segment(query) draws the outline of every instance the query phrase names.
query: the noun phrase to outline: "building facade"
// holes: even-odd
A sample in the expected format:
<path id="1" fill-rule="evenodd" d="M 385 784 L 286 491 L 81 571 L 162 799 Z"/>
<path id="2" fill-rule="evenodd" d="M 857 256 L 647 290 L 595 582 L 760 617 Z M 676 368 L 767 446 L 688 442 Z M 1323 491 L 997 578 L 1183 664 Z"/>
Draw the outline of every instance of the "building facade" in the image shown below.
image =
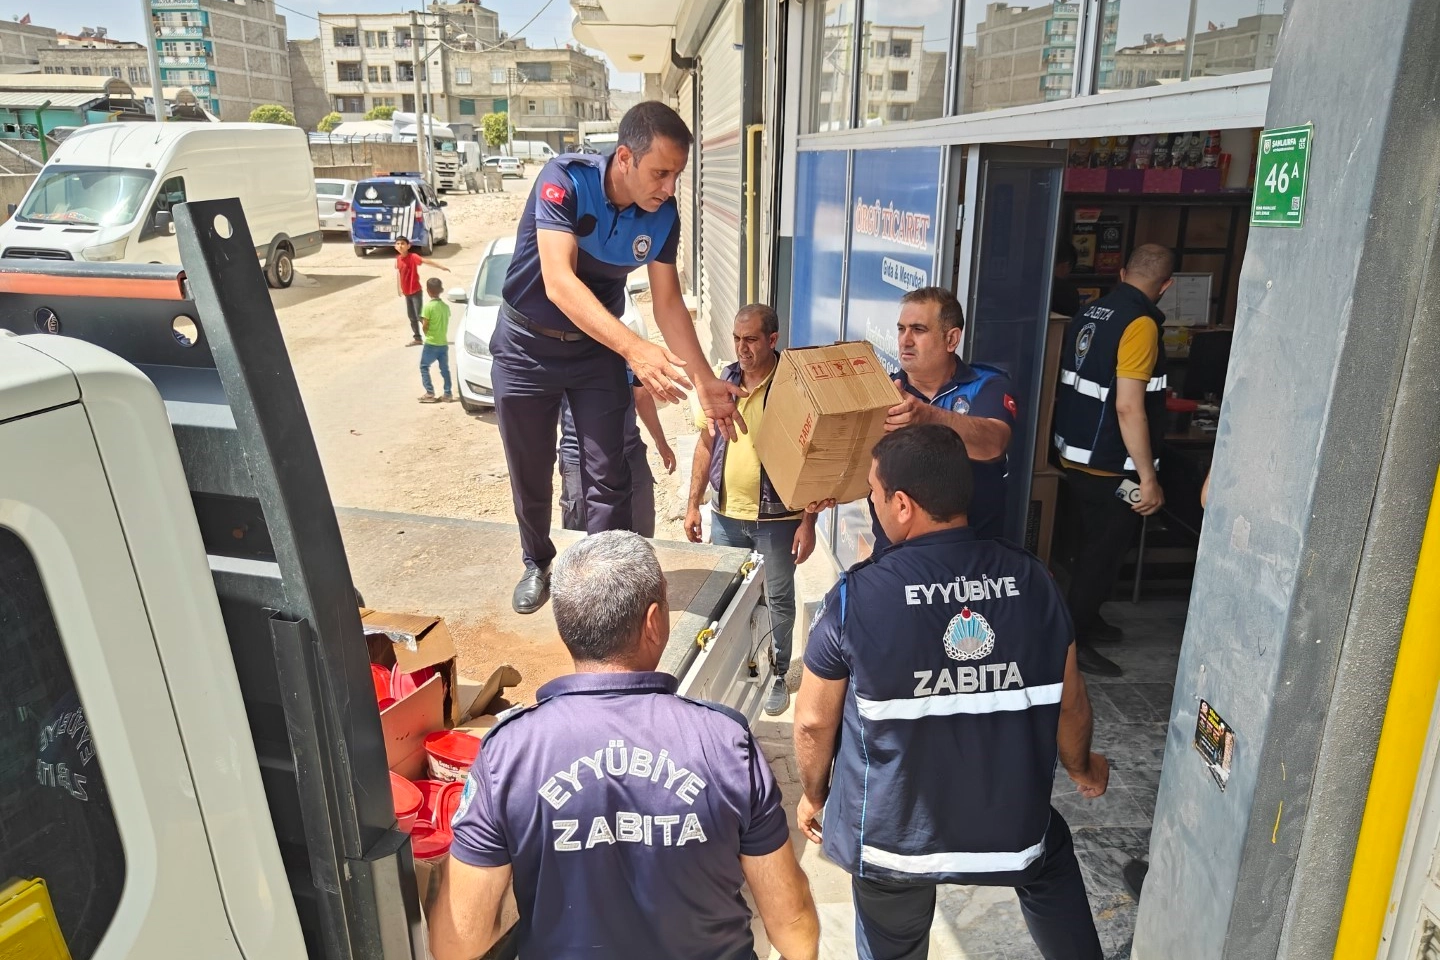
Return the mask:
<path id="1" fill-rule="evenodd" d="M 42 48 L 55 46 L 57 33 L 54 29 L 16 21 L 5 20 L 0 22 L 0 66 L 17 66 L 34 65 L 39 63 L 39 52 Z"/>
<path id="2" fill-rule="evenodd" d="M 306 130 L 314 130 L 319 122 L 331 111 L 329 99 L 324 88 L 323 66 L 324 62 L 321 40 L 317 37 L 301 40 L 290 40 L 287 45 L 290 64 L 291 86 L 297 125 Z"/>
<path id="3" fill-rule="evenodd" d="M 1279 32 L 1284 21 L 1284 14 L 1262 14 L 1242 18 L 1232 27 L 1210 25 L 1213 29 L 1197 32 L 1195 38 L 1197 65 L 1193 75 L 1202 75 L 1198 62 L 1201 57 L 1205 62 L 1204 75 L 1220 76 L 1274 67 Z"/>
<path id="4" fill-rule="evenodd" d="M 1105 89 L 1133 89 L 1182 79 L 1185 70 L 1186 46 L 1184 39 L 1169 41 L 1161 37 L 1147 36 L 1142 44 L 1116 49 L 1112 66 L 1107 65 Z M 1192 65 L 1193 75 L 1203 75 L 1205 58 L 1197 55 Z"/>
<path id="5" fill-rule="evenodd" d="M 286 21 L 267 0 L 150 0 L 153 41 L 157 47 L 163 86 L 188 86 L 209 110 L 223 121 L 245 121 L 256 106 L 274 103 L 293 109 L 289 52 L 286 45 Z"/>
<path id="6" fill-rule="evenodd" d="M 92 76 L 107 76 L 125 80 L 133 86 L 150 87 L 148 52 L 144 44 L 129 42 L 84 42 L 85 38 L 67 38 L 60 34 L 57 46 L 40 48 L 38 61 L 41 73 L 48 75 Z"/>

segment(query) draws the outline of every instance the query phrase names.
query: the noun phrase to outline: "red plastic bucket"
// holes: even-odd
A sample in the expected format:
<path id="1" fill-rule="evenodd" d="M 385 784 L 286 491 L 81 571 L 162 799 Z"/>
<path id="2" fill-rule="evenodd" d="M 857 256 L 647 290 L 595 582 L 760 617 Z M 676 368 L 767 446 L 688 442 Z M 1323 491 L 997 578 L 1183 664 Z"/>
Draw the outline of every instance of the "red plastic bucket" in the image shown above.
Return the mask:
<path id="1" fill-rule="evenodd" d="M 393 803 L 397 821 L 397 829 L 407 833 L 411 832 L 424 803 L 424 795 L 418 787 L 406 779 L 392 772 L 390 776 Z"/>
<path id="2" fill-rule="evenodd" d="M 378 701 L 391 697 L 391 673 L 389 669 L 380 665 L 371 664 L 370 668 L 375 695 Z"/>
<path id="3" fill-rule="evenodd" d="M 473 736 L 459 731 L 447 730 L 428 734 L 424 740 L 430 778 L 434 780 L 453 782 L 464 781 L 480 750 L 482 741 Z"/>
<path id="4" fill-rule="evenodd" d="M 411 835 L 412 851 L 414 858 L 418 861 L 431 861 L 441 859 L 448 854 L 453 838 L 452 834 L 448 827 L 439 828 L 417 825 Z"/>
<path id="5" fill-rule="evenodd" d="M 417 821 L 417 831 L 422 825 L 448 829 L 463 796 L 464 782 L 444 781 L 426 779 L 414 781 L 414 785 L 423 797 Z"/>

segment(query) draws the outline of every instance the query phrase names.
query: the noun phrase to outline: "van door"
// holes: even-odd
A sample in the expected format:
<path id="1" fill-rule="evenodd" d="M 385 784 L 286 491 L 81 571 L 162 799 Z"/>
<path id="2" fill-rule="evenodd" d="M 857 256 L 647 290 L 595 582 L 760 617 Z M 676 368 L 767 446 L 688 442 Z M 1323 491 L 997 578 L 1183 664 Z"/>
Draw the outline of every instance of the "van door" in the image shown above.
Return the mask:
<path id="1" fill-rule="evenodd" d="M 178 245 L 174 234 L 173 209 L 177 204 L 187 202 L 186 171 L 180 170 L 171 172 L 158 188 L 154 200 L 142 219 L 134 253 L 125 258 L 131 262 L 178 263 Z M 156 215 L 163 213 L 171 219 L 168 224 L 157 224 Z"/>
<path id="2" fill-rule="evenodd" d="M 0 738 L 0 887 L 11 877 L 35 889 L 41 881 L 53 906 L 49 911 L 74 960 L 96 957 L 168 960 L 199 956 L 241 960 L 226 916 L 187 760 L 135 572 L 86 413 L 77 402 L 0 423 L 0 457 L 9 465 L 0 474 Z M 8 956 L 6 935 L 15 931 L 0 928 L 0 955 Z"/>

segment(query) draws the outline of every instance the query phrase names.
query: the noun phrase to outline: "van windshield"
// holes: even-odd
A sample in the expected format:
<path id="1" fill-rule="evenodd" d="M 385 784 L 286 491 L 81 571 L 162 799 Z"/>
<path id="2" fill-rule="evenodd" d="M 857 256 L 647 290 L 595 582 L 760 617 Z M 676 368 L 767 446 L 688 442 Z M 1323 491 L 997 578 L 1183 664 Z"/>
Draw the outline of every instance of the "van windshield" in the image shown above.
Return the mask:
<path id="1" fill-rule="evenodd" d="M 16 215 L 20 220 L 30 222 L 61 222 L 74 224 L 113 225 L 129 224 L 136 219 L 154 176 L 154 171 L 135 169 L 103 168 L 57 165 L 44 168 Z"/>
<path id="2" fill-rule="evenodd" d="M 392 182 L 371 182 L 362 184 L 357 188 L 355 201 L 358 206 L 367 207 L 397 207 L 408 206 L 415 201 L 413 189 L 409 184 Z"/>

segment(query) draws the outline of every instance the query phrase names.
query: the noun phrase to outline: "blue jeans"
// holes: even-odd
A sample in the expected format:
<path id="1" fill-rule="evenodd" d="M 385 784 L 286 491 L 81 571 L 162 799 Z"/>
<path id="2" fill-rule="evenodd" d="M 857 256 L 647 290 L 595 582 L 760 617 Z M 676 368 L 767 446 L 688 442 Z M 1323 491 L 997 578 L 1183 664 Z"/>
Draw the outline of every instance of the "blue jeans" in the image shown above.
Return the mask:
<path id="1" fill-rule="evenodd" d="M 757 521 L 733 519 L 712 510 L 712 544 L 748 548 L 761 554 L 764 559 L 765 589 L 772 622 L 772 645 L 775 676 L 782 679 L 790 667 L 795 614 L 794 561 L 792 550 L 796 533 L 802 521 L 798 519 Z"/>
<path id="2" fill-rule="evenodd" d="M 420 361 L 420 373 L 423 388 L 428 395 L 434 393 L 429 367 L 434 363 L 439 363 L 445 396 L 450 396 L 452 392 L 451 374 L 448 362 L 448 345 L 436 345 L 426 344 L 422 346 Z"/>

